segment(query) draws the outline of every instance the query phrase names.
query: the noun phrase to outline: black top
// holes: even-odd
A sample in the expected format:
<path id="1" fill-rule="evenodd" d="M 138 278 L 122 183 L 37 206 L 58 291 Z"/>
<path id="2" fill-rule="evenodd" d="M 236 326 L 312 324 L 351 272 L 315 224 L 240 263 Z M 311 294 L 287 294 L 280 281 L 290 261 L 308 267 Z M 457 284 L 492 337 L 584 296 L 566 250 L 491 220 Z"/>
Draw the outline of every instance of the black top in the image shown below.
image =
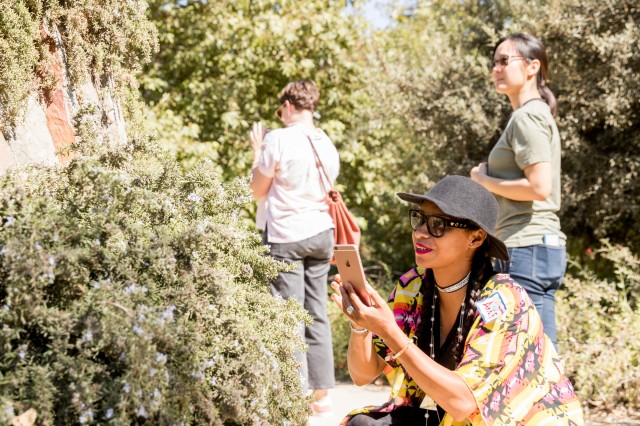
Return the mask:
<path id="1" fill-rule="evenodd" d="M 433 325 L 435 349 L 434 353 L 436 362 L 446 368 L 453 371 L 456 366 L 455 358 L 453 352 L 457 337 L 457 329 L 460 322 L 460 311 L 455 321 L 442 346 L 439 345 L 441 334 L 441 330 L 440 307 L 437 301 L 434 314 L 431 310 L 433 298 L 433 291 L 437 291 L 433 284 L 424 283 L 422 288 L 430 287 L 430 290 L 426 292 L 423 306 L 424 308 L 421 323 L 421 330 L 418 337 L 418 347 L 429 356 L 430 354 L 431 330 L 431 317 L 434 316 L 434 325 Z"/>

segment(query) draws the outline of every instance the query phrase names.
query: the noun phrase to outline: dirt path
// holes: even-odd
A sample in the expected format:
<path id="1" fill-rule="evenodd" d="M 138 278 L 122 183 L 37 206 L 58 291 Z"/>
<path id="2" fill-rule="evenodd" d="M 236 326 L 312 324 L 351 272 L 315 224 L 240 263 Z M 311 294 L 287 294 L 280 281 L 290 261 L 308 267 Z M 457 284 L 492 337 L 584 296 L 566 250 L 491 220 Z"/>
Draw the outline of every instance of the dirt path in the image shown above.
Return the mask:
<path id="1" fill-rule="evenodd" d="M 309 420 L 309 426 L 337 426 L 342 418 L 352 409 L 368 405 L 375 405 L 380 404 L 387 400 L 390 390 L 389 386 L 373 384 L 361 387 L 356 386 L 350 383 L 337 383 L 337 387 L 329 391 L 333 401 L 333 415 L 326 418 L 321 418 L 312 416 Z M 587 418 L 586 426 L 640 426 L 640 412 L 631 412 L 623 410 L 619 410 L 612 413 L 591 413 L 591 416 Z"/>

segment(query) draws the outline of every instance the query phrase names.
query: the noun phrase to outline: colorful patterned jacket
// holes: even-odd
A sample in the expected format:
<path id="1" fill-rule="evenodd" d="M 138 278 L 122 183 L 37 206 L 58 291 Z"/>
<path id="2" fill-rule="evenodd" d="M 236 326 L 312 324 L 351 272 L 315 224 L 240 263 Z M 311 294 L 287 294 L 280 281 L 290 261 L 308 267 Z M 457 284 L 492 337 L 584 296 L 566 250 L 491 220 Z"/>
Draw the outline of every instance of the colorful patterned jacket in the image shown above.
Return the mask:
<path id="1" fill-rule="evenodd" d="M 582 410 L 571 383 L 565 375 L 562 363 L 550 340 L 543 332 L 541 320 L 532 302 L 524 289 L 506 274 L 499 274 L 490 279 L 483 290 L 477 304 L 482 315 L 478 314 L 466 338 L 463 358 L 454 371 L 464 380 L 475 397 L 478 408 L 469 418 L 462 422 L 457 422 L 448 414 L 444 416 L 440 426 L 479 425 L 584 425 Z M 417 339 L 416 334 L 422 318 L 423 298 L 422 285 L 428 285 L 424 277 L 425 268 L 414 268 L 403 275 L 389 298 L 388 304 L 393 311 L 398 325 L 408 337 Z M 426 395 L 398 362 L 389 361 L 389 365 L 394 371 L 389 375 L 392 389 L 389 401 L 378 407 L 372 406 L 354 410 L 340 423 L 345 426 L 351 417 L 359 413 L 376 412 L 389 412 L 400 406 L 420 407 Z M 383 359 L 390 351 L 381 339 L 374 335 L 374 345 L 377 352 Z"/>

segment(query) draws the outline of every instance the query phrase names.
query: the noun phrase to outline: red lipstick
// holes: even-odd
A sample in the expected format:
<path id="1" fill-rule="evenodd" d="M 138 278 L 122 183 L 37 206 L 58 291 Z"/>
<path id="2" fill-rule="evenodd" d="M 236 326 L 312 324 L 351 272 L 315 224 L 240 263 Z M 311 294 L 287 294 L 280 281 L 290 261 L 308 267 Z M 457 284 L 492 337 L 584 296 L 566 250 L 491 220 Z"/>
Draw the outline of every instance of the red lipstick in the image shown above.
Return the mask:
<path id="1" fill-rule="evenodd" d="M 415 250 L 416 254 L 421 255 L 427 254 L 428 253 L 432 251 L 432 249 L 424 245 L 420 244 L 415 244 Z"/>

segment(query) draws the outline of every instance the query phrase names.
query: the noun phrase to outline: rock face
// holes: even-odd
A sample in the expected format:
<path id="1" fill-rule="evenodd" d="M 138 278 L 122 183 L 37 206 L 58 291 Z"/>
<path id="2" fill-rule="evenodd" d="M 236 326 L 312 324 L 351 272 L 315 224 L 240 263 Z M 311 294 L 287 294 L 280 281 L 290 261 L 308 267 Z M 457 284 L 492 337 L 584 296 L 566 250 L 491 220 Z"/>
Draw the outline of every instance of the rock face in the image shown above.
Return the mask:
<path id="1" fill-rule="evenodd" d="M 51 70 L 57 81 L 57 85 L 46 97 L 37 92 L 34 85 L 34 91 L 28 100 L 25 116 L 14 128 L 0 125 L 3 130 L 0 134 L 0 175 L 13 167 L 32 164 L 47 165 L 65 164 L 68 158 L 66 154 L 60 150 L 74 143 L 77 137 L 74 122 L 80 111 L 91 111 L 91 118 L 103 139 L 102 143 L 126 143 L 126 135 L 124 121 L 119 103 L 113 97 L 109 89 L 109 82 L 99 88 L 89 82 L 77 87 L 72 87 L 70 83 L 68 65 L 64 48 L 59 32 L 55 26 L 49 28 L 43 24 L 40 34 L 50 47 L 49 53 L 52 57 Z"/>

